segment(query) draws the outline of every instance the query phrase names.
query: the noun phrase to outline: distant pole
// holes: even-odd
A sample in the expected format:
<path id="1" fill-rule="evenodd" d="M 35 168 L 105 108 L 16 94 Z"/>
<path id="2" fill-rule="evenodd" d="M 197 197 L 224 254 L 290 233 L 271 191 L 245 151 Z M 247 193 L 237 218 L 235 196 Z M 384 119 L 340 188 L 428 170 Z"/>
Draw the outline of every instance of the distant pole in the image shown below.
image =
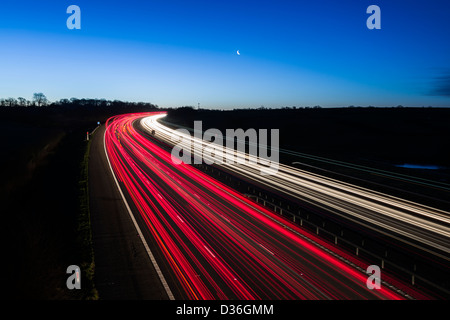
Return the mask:
<path id="1" fill-rule="evenodd" d="M 200 103 L 198 103 L 198 109 L 200 109 Z"/>
<path id="2" fill-rule="evenodd" d="M 89 132 L 87 132 L 87 136 L 86 141 L 89 141 Z"/>

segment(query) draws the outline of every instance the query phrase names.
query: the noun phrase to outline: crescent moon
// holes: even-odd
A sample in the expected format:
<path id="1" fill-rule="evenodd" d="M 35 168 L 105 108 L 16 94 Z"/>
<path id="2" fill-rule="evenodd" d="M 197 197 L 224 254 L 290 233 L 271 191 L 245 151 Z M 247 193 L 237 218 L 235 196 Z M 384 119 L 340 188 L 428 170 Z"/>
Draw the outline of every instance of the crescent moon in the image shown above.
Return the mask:
<path id="1" fill-rule="evenodd" d="M 240 55 L 239 49 L 238 51 L 237 49 L 237 54 Z"/>

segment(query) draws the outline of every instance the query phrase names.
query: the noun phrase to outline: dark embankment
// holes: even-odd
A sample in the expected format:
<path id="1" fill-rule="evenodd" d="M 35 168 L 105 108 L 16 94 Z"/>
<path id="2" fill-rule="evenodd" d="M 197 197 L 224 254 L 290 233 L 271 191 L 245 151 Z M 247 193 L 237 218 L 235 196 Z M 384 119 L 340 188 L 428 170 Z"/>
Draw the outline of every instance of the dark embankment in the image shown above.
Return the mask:
<path id="1" fill-rule="evenodd" d="M 435 182 L 444 186 L 450 184 L 450 108 L 362 108 L 356 107 L 328 109 L 324 108 L 315 108 L 239 110 L 223 111 L 195 109 L 187 107 L 169 111 L 165 121 L 192 128 L 195 120 L 201 120 L 203 131 L 212 128 L 218 128 L 225 135 L 226 129 L 279 129 L 279 147 L 295 152 L 291 153 L 280 152 L 280 162 L 291 165 L 294 161 L 297 167 L 376 190 L 439 207 L 445 210 L 450 210 L 448 191 L 430 186 Z M 335 160 L 375 169 L 377 173 L 361 170 L 357 170 L 353 167 L 338 165 Z M 399 167 L 405 164 L 425 166 L 425 169 L 404 167 Z M 411 183 L 410 176 L 415 181 L 419 179 L 427 179 L 426 184 Z M 378 174 L 381 170 L 402 175 L 393 177 L 388 174 Z M 323 161 L 310 157 L 322 157 L 333 161 Z M 436 170 L 426 169 L 429 165 Z"/>
<path id="2" fill-rule="evenodd" d="M 339 160 L 355 162 L 363 162 L 368 159 L 373 161 L 388 162 L 395 164 L 411 163 L 442 166 L 450 166 L 450 109 L 424 108 L 356 108 L 269 109 L 221 111 L 209 110 L 196 110 L 189 108 L 181 108 L 173 110 L 169 110 L 167 120 L 184 126 L 193 127 L 193 120 L 203 120 L 203 130 L 210 128 L 218 128 L 224 133 L 226 128 L 280 129 L 280 147 L 296 151 Z"/>
<path id="3" fill-rule="evenodd" d="M 97 299 L 97 293 L 93 285 L 92 277 L 94 258 L 92 254 L 87 185 L 88 144 L 85 140 L 87 131 L 92 131 L 97 125 L 97 121 L 104 123 L 109 117 L 120 113 L 150 111 L 155 108 L 122 105 L 102 108 L 91 104 L 79 105 L 72 104 L 41 107 L 24 107 L 0 108 L 0 126 L 5 134 L 2 142 L 1 173 L 2 232 L 4 236 L 4 253 L 3 260 L 6 267 L 6 282 L 5 291 L 9 299 Z M 77 265 L 81 267 L 82 290 L 67 290 L 66 281 L 69 276 L 66 272 L 68 265 Z"/>

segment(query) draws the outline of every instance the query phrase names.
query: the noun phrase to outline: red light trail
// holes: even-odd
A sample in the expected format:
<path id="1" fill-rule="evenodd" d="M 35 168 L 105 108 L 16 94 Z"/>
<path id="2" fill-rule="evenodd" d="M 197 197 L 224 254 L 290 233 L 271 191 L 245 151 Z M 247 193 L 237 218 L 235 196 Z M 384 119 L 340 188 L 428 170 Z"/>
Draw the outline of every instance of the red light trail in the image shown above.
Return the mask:
<path id="1" fill-rule="evenodd" d="M 190 165 L 172 163 L 170 152 L 166 151 L 133 126 L 134 121 L 156 113 L 143 114 L 128 114 L 111 118 L 106 122 L 105 146 L 110 163 L 123 191 L 129 196 L 164 258 L 171 279 L 175 279 L 183 298 L 194 299 L 403 299 L 400 295 L 386 287 L 376 290 L 369 290 L 366 286 L 367 275 L 314 244 L 331 247 L 325 242 L 242 195 L 222 183 L 217 181 Z M 346 256 L 339 248 L 333 247 L 333 252 L 338 255 Z M 368 264 L 354 260 L 361 268 L 366 269 Z"/>

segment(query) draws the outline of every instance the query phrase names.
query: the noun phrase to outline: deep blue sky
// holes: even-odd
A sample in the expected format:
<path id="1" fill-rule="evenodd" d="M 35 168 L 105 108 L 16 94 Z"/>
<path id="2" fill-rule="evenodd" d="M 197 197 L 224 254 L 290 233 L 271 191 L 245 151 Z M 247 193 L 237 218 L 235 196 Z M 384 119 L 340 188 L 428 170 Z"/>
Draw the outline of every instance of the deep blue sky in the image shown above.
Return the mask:
<path id="1" fill-rule="evenodd" d="M 249 1 L 243 0 L 211 1 L 79 1 L 30 1 L 2 0 L 0 4 L 0 98 L 21 96 L 31 100 L 33 92 L 43 92 L 52 101 L 63 98 L 100 98 L 150 102 L 167 107 L 190 105 L 213 108 L 303 106 L 320 105 L 326 107 L 355 105 L 394 106 L 450 106 L 450 26 L 449 22 L 450 4 L 449 0 L 407 1 L 324 0 L 310 1 Z M 366 9 L 371 3 L 381 7 L 381 30 L 368 30 Z M 67 30 L 67 7 L 73 3 L 81 8 L 81 30 Z"/>

